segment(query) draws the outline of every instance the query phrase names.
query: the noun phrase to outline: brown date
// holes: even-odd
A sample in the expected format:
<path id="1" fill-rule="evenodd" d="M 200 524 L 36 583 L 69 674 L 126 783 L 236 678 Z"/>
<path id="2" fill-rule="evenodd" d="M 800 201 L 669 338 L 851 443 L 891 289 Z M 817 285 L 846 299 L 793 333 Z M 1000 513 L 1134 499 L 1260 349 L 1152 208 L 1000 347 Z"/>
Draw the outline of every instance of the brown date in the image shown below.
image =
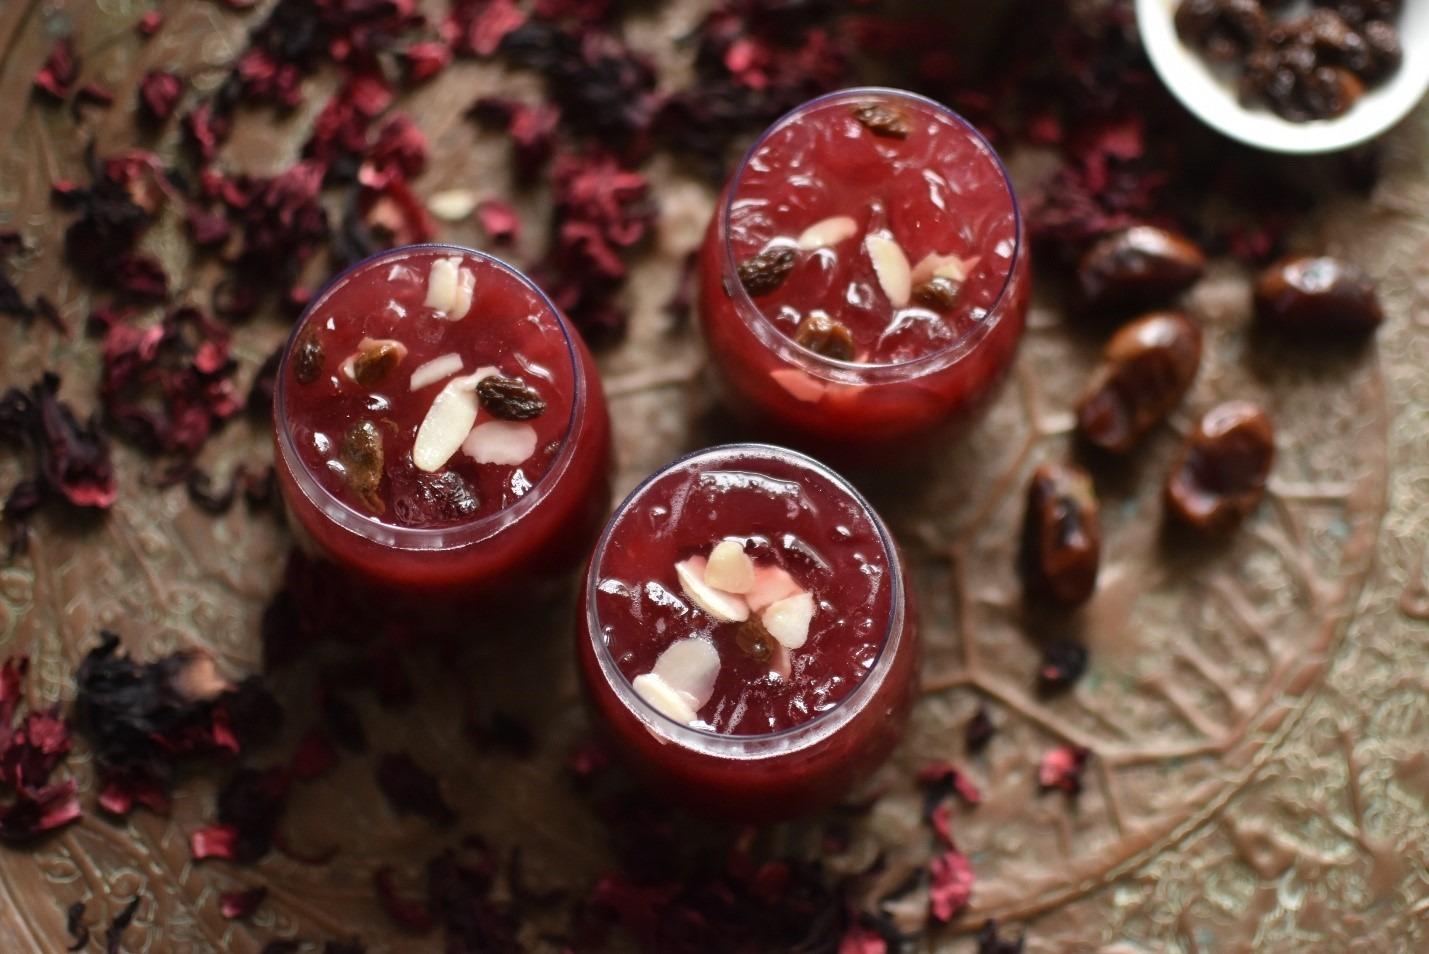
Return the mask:
<path id="1" fill-rule="evenodd" d="M 1205 270 L 1206 260 L 1203 251 L 1186 237 L 1155 227 L 1143 225 L 1121 230 L 1101 238 L 1084 253 L 1077 267 L 1077 277 L 1083 304 L 1088 309 L 1127 309 L 1154 304 L 1172 297 L 1198 280 Z"/>
<path id="2" fill-rule="evenodd" d="M 1090 476 L 1081 468 L 1073 464 L 1046 463 L 1034 472 L 1029 485 L 1019 558 L 1025 587 L 1028 593 L 1048 597 L 1064 605 L 1075 606 L 1088 600 L 1094 590 L 1099 566 L 1101 536 L 1098 505 Z"/>
<path id="3" fill-rule="evenodd" d="M 1255 285 L 1255 308 L 1258 319 L 1267 326 L 1299 335 L 1342 336 L 1372 333 L 1383 320 L 1383 312 L 1373 282 L 1357 267 L 1328 256 L 1291 255 L 1273 264 L 1262 272 Z"/>
<path id="4" fill-rule="evenodd" d="M 1265 411 L 1249 401 L 1230 401 L 1211 409 L 1202 417 L 1183 448 L 1168 477 L 1165 492 L 1167 511 L 1183 524 L 1208 536 L 1222 535 L 1235 527 L 1256 508 L 1262 498 L 1274 457 L 1274 427 Z"/>
<path id="5" fill-rule="evenodd" d="M 832 319 L 826 312 L 816 309 L 807 314 L 798 324 L 794 338 L 798 344 L 822 356 L 841 361 L 852 361 L 855 356 L 855 344 L 850 329 L 845 325 Z"/>
<path id="6" fill-rule="evenodd" d="M 1180 312 L 1159 311 L 1146 314 L 1120 329 L 1106 345 L 1101 365 L 1096 369 L 1077 406 L 1077 429 L 1081 437 L 1094 446 L 1115 453 L 1124 453 L 1176 406 L 1194 381 L 1201 359 L 1201 333 L 1198 327 Z"/>

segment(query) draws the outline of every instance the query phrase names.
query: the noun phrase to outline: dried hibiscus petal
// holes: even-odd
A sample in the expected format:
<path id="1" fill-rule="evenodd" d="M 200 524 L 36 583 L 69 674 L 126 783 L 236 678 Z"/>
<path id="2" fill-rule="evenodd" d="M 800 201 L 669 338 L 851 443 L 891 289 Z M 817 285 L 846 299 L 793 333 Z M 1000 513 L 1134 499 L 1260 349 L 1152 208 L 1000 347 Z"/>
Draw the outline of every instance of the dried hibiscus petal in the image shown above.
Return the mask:
<path id="1" fill-rule="evenodd" d="M 267 895 L 268 889 L 262 885 L 251 889 L 222 892 L 219 897 L 219 910 L 223 917 L 231 920 L 245 918 L 254 913 Z"/>
<path id="2" fill-rule="evenodd" d="M 1048 751 L 1041 759 L 1038 770 L 1038 784 L 1042 790 L 1059 789 L 1069 795 L 1076 796 L 1082 791 L 1082 775 L 1091 754 L 1090 750 L 1084 747 L 1071 745 L 1063 745 Z"/>
<path id="3" fill-rule="evenodd" d="M 141 115 L 150 123 L 159 124 L 168 120 L 173 114 L 183 91 L 183 80 L 177 74 L 162 70 L 150 70 L 139 80 L 138 97 Z"/>
<path id="4" fill-rule="evenodd" d="M 400 813 L 416 814 L 436 824 L 447 825 L 458 817 L 442 795 L 437 779 L 421 767 L 408 755 L 401 753 L 383 755 L 379 762 L 376 774 L 378 785 L 392 806 Z"/>
<path id="5" fill-rule="evenodd" d="M 974 884 L 974 875 L 968 859 L 955 848 L 950 848 L 932 860 L 929 867 L 930 883 L 929 892 L 930 914 L 934 920 L 940 923 L 947 923 L 965 908 L 970 901 Z"/>
<path id="6" fill-rule="evenodd" d="M 33 83 L 36 90 L 56 101 L 61 101 L 68 97 L 78 76 L 79 67 L 72 38 L 67 36 L 57 39 L 44 63 L 35 75 Z"/>
<path id="7" fill-rule="evenodd" d="M 773 246 L 738 264 L 737 273 L 741 283 L 750 295 L 757 296 L 768 294 L 782 285 L 792 271 L 797 259 L 795 250 L 788 246 Z"/>

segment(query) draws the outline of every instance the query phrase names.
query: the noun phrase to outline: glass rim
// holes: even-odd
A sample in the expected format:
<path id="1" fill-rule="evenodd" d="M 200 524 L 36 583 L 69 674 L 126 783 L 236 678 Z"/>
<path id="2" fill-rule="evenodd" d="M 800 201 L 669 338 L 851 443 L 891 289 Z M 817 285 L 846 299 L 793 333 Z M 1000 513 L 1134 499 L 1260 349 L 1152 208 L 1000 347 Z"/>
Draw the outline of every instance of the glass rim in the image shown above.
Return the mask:
<path id="1" fill-rule="evenodd" d="M 587 634 L 602 675 L 621 704 L 647 728 L 667 740 L 706 755 L 745 759 L 770 758 L 803 750 L 827 738 L 863 711 L 885 682 L 902 642 L 906 615 L 905 580 L 894 537 L 869 501 L 845 478 L 811 456 L 780 446 L 755 441 L 716 445 L 685 453 L 645 477 L 614 509 L 592 552 L 582 596 Z M 887 623 L 873 664 L 849 693 L 828 710 L 790 728 L 756 734 L 733 734 L 695 727 L 673 719 L 656 709 L 635 691 L 631 680 L 620 670 L 604 640 L 600 638 L 600 622 L 596 604 L 600 564 L 619 518 L 658 480 L 677 468 L 705 457 L 733 457 L 741 454 L 789 459 L 813 471 L 850 497 L 862 510 L 877 534 L 885 554 L 891 591 Z"/>
<path id="2" fill-rule="evenodd" d="M 892 87 L 858 86 L 828 92 L 805 102 L 785 113 L 766 128 L 745 152 L 732 174 L 716 209 L 723 291 L 731 297 L 742 322 L 763 342 L 782 357 L 809 370 L 834 371 L 835 378 L 881 372 L 903 378 L 931 372 L 962 359 L 1003 320 L 1008 310 L 1002 307 L 1012 295 L 1014 282 L 1025 248 L 1024 225 L 1017 196 L 1004 162 L 993 146 L 979 130 L 953 109 L 925 95 Z M 873 362 L 848 361 L 825 356 L 802 345 L 773 322 L 733 276 L 738 272 L 728 230 L 738 184 L 755 154 L 773 134 L 807 112 L 836 102 L 864 97 L 883 97 L 914 101 L 936 112 L 969 135 L 999 174 L 1013 215 L 1013 248 L 1002 283 L 984 319 L 938 350 L 901 361 Z"/>
<path id="3" fill-rule="evenodd" d="M 428 242 L 404 245 L 381 250 L 351 264 L 327 280 L 308 303 L 288 335 L 279 362 L 274 397 L 275 432 L 283 462 L 301 493 L 318 511 L 346 531 L 373 542 L 397 549 L 420 551 L 449 550 L 488 540 L 520 520 L 545 498 L 573 461 L 576 425 L 589 397 L 587 378 L 568 321 L 547 294 L 519 269 L 490 253 L 453 243 Z M 430 251 L 450 251 L 475 258 L 499 269 L 530 290 L 552 316 L 561 333 L 572 372 L 572 394 L 569 419 L 560 439 L 561 447 L 547 471 L 513 504 L 474 520 L 445 527 L 400 527 L 380 521 L 352 507 L 321 484 L 299 455 L 284 408 L 287 385 L 287 370 L 297 339 L 313 313 L 343 281 L 361 268 L 390 258 Z"/>

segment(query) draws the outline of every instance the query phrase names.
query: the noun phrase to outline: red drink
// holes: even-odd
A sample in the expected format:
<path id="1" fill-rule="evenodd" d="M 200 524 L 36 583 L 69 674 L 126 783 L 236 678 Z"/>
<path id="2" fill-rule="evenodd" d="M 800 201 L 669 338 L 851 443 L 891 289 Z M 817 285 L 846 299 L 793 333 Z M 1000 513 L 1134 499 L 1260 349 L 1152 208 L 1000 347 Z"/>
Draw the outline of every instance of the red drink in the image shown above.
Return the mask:
<path id="1" fill-rule="evenodd" d="M 342 273 L 308 306 L 283 353 L 275 399 L 276 472 L 300 538 L 333 563 L 392 593 L 415 599 L 480 596 L 569 569 L 584 555 L 600 524 L 609 496 L 609 420 L 596 372 L 585 346 L 546 297 L 522 275 L 494 258 L 457 246 L 423 245 L 382 252 Z"/>
<path id="2" fill-rule="evenodd" d="M 912 699 L 918 658 L 913 609 L 896 547 L 880 519 L 845 481 L 808 457 L 776 447 L 752 444 L 717 447 L 687 456 L 651 477 L 617 509 L 591 559 L 578 640 L 583 675 L 599 718 L 633 767 L 683 806 L 748 820 L 774 820 L 824 807 L 883 760 L 899 739 Z"/>
<path id="3" fill-rule="evenodd" d="M 712 360 L 735 407 L 791 441 L 842 456 L 876 447 L 896 450 L 916 445 L 944 424 L 966 421 L 1009 367 L 1024 325 L 1029 283 L 1028 254 L 1014 194 L 1000 161 L 988 143 L 955 113 L 927 99 L 897 90 L 867 88 L 842 91 L 811 101 L 777 122 L 756 142 L 727 185 L 701 251 L 701 316 Z"/>

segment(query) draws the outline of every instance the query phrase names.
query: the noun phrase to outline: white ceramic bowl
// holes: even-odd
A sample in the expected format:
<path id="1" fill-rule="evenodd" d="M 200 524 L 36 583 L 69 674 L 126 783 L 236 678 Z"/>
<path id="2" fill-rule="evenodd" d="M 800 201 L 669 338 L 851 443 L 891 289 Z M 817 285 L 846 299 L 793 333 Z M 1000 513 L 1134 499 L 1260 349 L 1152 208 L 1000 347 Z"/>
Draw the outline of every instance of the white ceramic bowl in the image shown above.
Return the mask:
<path id="1" fill-rule="evenodd" d="M 1262 106 L 1245 107 L 1237 100 L 1234 71 L 1221 71 L 1178 39 L 1172 18 L 1180 0 L 1136 0 L 1136 10 L 1141 39 L 1150 59 L 1165 84 L 1192 113 L 1223 134 L 1251 146 L 1280 153 L 1305 154 L 1330 152 L 1348 148 L 1380 135 L 1408 114 L 1429 89 L 1429 0 L 1405 0 L 1398 25 L 1405 61 L 1388 81 L 1372 88 L 1341 117 L 1300 123 L 1287 121 Z"/>

